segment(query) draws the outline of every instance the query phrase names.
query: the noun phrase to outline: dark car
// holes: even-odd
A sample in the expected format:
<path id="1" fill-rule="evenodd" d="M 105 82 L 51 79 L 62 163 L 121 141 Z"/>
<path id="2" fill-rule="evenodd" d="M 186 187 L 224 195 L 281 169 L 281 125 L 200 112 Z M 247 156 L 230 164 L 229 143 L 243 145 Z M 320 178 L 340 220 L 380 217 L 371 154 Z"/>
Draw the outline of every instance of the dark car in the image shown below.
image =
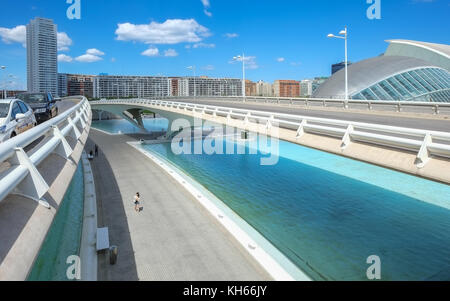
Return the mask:
<path id="1" fill-rule="evenodd" d="M 40 123 L 47 121 L 52 118 L 58 115 L 58 108 L 56 104 L 60 99 L 53 97 L 51 93 L 24 93 L 17 96 L 20 100 L 25 102 L 33 109 L 37 122 Z"/>

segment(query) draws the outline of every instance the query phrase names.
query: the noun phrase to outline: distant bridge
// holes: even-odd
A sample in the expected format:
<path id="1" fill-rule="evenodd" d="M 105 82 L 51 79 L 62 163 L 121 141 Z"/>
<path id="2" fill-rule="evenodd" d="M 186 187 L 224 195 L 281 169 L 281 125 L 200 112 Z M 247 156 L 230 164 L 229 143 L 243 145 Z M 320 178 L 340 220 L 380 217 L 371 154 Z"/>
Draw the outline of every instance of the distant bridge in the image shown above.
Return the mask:
<path id="1" fill-rule="evenodd" d="M 271 135 L 272 126 L 277 125 L 281 128 L 278 134 L 280 139 L 337 154 L 421 176 L 445 182 L 450 183 L 450 175 L 442 175 L 443 168 L 450 168 L 450 132 L 436 131 L 343 120 L 319 118 L 314 117 L 243 108 L 236 108 L 232 106 L 220 106 L 208 104 L 181 102 L 165 100 L 123 99 L 91 102 L 92 109 L 107 111 L 122 116 L 129 121 L 144 129 L 141 115 L 142 111 L 147 110 L 157 114 L 169 120 L 169 134 L 179 129 L 171 129 L 172 122 L 180 118 L 186 118 L 192 125 L 195 118 L 205 120 L 267 135 Z"/>

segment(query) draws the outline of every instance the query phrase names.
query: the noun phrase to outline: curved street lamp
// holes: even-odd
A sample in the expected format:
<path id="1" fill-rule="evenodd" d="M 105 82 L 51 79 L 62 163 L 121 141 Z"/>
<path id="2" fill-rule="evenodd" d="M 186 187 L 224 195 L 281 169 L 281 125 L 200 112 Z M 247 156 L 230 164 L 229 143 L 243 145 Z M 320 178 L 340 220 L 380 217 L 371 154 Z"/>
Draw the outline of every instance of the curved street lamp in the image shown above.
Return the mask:
<path id="1" fill-rule="evenodd" d="M 246 90 L 245 73 L 245 57 L 244 53 L 241 57 L 241 55 L 238 55 L 234 57 L 233 58 L 234 61 L 242 61 L 243 65 L 243 77 L 242 90 L 242 94 L 245 102 L 246 94 Z"/>
<path id="2" fill-rule="evenodd" d="M 345 29 L 339 32 L 339 35 L 329 34 L 328 33 L 328 38 L 333 38 L 344 39 L 345 41 L 345 106 L 347 109 L 348 105 L 349 96 L 348 93 L 348 49 L 347 45 L 348 35 L 348 30 L 346 25 Z"/>

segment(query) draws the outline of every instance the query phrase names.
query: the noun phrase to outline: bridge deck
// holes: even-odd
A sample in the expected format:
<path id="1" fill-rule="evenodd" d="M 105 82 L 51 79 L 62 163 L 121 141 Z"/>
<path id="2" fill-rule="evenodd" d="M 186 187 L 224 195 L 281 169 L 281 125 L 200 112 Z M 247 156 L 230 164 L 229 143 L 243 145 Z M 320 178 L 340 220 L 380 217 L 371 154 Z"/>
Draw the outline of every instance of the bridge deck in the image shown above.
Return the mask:
<path id="1" fill-rule="evenodd" d="M 270 277 L 222 227 L 203 208 L 192 196 L 153 163 L 124 142 L 136 140 L 137 136 L 110 136 L 93 130 L 90 136 L 91 140 L 87 146 L 88 152 L 95 141 L 101 149 L 100 154 L 92 163 L 97 189 L 99 212 L 99 227 L 109 227 L 111 244 L 119 247 L 118 263 L 114 266 L 109 265 L 106 255 L 99 259 L 99 280 L 176 280 L 180 281 L 185 280 L 270 280 Z M 137 190 L 142 194 L 144 211 L 140 213 L 134 212 L 133 197 Z"/>
<path id="2" fill-rule="evenodd" d="M 205 100 L 199 99 L 195 101 L 191 100 L 186 101 L 181 99 L 174 101 L 181 102 L 195 103 L 204 105 L 221 106 L 233 108 L 244 109 L 267 111 L 277 113 L 281 113 L 299 115 L 329 119 L 333 119 L 392 126 L 448 132 L 450 125 L 450 119 L 446 116 L 420 115 L 412 113 L 405 113 L 399 114 L 394 112 L 374 111 L 371 112 L 345 111 L 341 109 L 329 107 L 325 108 L 319 107 L 310 107 L 308 110 L 298 106 L 294 106 L 271 104 L 248 102 L 244 103 L 231 101 Z"/>

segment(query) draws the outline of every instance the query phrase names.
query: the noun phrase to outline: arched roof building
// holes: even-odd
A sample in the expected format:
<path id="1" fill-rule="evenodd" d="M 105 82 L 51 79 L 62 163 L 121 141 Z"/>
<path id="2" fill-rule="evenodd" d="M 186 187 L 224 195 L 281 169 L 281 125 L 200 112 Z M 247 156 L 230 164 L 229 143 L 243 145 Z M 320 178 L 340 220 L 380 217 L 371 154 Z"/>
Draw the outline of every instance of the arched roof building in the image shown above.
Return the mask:
<path id="1" fill-rule="evenodd" d="M 450 102 L 450 45 L 445 45 L 403 40 L 388 40 L 390 44 L 385 54 L 381 56 L 361 61 L 348 67 L 349 85 L 349 95 L 352 99 L 369 100 L 422 101 Z M 345 98 L 345 69 L 336 73 L 316 90 L 313 97 L 318 98 Z"/>

